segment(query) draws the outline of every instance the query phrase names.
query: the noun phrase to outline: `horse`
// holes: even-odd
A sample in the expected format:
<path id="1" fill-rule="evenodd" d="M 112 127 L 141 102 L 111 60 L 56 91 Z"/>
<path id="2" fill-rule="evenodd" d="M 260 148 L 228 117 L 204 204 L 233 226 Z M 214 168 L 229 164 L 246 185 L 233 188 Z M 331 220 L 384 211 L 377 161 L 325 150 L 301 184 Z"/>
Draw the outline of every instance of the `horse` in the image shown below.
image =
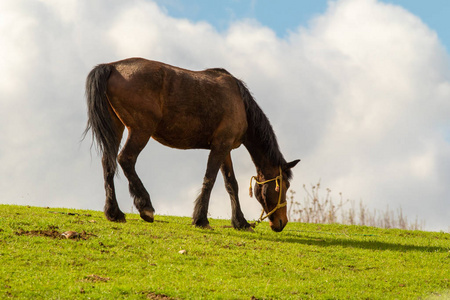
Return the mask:
<path id="1" fill-rule="evenodd" d="M 211 228 L 207 217 L 210 195 L 219 170 L 222 172 L 226 189 L 230 197 L 232 211 L 231 224 L 236 229 L 251 230 L 251 226 L 242 214 L 238 196 L 238 185 L 233 168 L 230 152 L 242 144 L 246 147 L 256 168 L 257 175 L 253 177 L 257 183 L 254 189 L 255 196 L 262 206 L 266 216 L 259 219 L 269 218 L 270 228 L 277 232 L 282 231 L 288 221 L 286 209 L 286 194 L 292 174 L 291 170 L 299 161 L 286 162 L 279 149 L 276 137 L 269 120 L 255 101 L 244 82 L 236 78 L 224 69 L 216 68 L 199 71 L 187 70 L 160 62 L 137 58 L 130 58 L 119 61 L 97 65 L 89 73 L 86 80 L 86 94 L 88 117 L 84 138 L 90 129 L 92 133 L 92 143 L 96 143 L 102 158 L 102 162 L 106 197 L 104 213 L 108 220 L 116 222 L 126 222 L 125 215 L 119 208 L 116 197 L 114 182 L 118 162 L 128 180 L 130 194 L 134 199 L 134 204 L 144 221 L 154 222 L 154 211 L 149 194 L 135 170 L 137 157 L 151 138 L 166 146 L 179 149 L 210 149 L 201 193 L 195 201 L 192 225 L 203 228 Z M 119 154 L 120 143 L 126 126 L 128 135 L 125 143 Z"/>

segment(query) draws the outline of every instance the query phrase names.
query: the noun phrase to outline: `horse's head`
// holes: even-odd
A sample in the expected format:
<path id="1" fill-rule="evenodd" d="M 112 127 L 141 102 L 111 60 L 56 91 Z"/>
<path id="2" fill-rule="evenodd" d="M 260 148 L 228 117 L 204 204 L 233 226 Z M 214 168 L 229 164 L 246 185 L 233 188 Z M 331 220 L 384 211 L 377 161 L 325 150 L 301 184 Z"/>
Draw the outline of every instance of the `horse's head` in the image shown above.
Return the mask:
<path id="1" fill-rule="evenodd" d="M 296 160 L 289 163 L 286 163 L 279 167 L 278 171 L 273 171 L 274 174 L 266 174 L 267 178 L 263 175 L 259 173 L 258 178 L 254 177 L 257 183 L 254 189 L 256 199 L 259 201 L 263 208 L 263 211 L 260 218 L 260 222 L 268 217 L 270 226 L 275 232 L 281 232 L 288 222 L 286 204 L 287 206 L 286 195 L 290 185 L 289 181 L 292 177 L 292 173 L 290 169 L 294 167 L 300 160 Z M 266 215 L 263 216 L 265 211 Z"/>

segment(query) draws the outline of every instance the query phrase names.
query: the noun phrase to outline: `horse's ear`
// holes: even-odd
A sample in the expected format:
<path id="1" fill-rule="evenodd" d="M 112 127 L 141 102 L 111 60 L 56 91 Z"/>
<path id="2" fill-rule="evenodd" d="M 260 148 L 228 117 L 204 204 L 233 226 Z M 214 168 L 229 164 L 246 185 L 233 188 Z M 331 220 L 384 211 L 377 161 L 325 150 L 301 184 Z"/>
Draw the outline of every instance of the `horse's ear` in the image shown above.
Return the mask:
<path id="1" fill-rule="evenodd" d="M 294 167 L 298 164 L 299 161 L 300 163 L 300 159 L 296 159 L 298 160 L 295 160 L 291 162 L 286 163 L 283 168 L 284 170 L 288 170 Z"/>

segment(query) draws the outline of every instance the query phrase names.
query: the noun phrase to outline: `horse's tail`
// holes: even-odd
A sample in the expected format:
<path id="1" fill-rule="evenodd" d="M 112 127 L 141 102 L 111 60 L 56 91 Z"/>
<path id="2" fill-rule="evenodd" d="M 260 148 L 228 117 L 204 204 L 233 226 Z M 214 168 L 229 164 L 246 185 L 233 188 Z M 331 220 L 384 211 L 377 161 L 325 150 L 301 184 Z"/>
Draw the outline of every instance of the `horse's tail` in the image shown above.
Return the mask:
<path id="1" fill-rule="evenodd" d="M 93 142 L 96 141 L 99 152 L 103 154 L 103 158 L 105 161 L 109 170 L 115 172 L 117 165 L 117 152 L 119 143 L 113 121 L 110 114 L 109 102 L 106 95 L 109 76 L 112 70 L 112 66 L 108 64 L 100 64 L 93 69 L 88 75 L 86 81 L 86 93 L 88 117 L 87 125 L 83 135 L 86 136 L 89 130 L 92 130 Z"/>

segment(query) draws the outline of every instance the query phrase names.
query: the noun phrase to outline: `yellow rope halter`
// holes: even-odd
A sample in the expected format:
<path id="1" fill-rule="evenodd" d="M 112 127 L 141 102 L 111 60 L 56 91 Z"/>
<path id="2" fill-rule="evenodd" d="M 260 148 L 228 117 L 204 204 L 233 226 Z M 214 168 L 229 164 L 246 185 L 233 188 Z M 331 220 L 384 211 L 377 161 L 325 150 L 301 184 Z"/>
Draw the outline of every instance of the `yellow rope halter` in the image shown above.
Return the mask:
<path id="1" fill-rule="evenodd" d="M 263 222 L 262 221 L 267 218 L 271 215 L 277 210 L 287 205 L 287 202 L 281 203 L 281 194 L 280 185 L 282 185 L 282 181 L 283 179 L 281 167 L 279 167 L 280 175 L 272 179 L 267 180 L 262 182 L 258 181 L 256 176 L 252 176 L 250 180 L 249 194 L 251 198 L 253 196 L 252 185 L 253 178 L 257 184 L 261 185 L 274 181 L 276 182 L 276 186 L 275 191 L 279 192 L 279 196 L 277 206 L 272 210 L 264 216 L 264 209 L 263 209 L 260 217 L 256 222 L 255 226 L 257 223 Z M 280 184 L 278 181 L 279 178 Z"/>

